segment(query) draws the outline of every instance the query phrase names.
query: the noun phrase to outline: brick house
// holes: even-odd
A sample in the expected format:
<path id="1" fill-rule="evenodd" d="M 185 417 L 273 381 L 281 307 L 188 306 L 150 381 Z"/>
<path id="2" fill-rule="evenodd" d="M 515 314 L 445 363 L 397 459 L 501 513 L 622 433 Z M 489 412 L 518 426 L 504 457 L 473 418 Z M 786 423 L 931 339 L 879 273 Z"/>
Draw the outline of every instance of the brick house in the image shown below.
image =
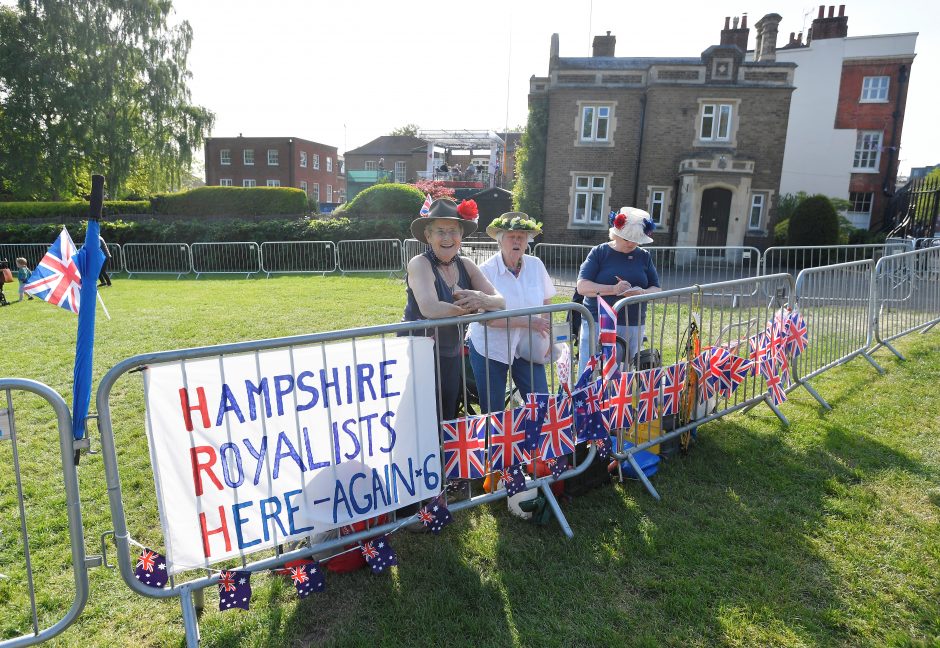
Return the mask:
<path id="1" fill-rule="evenodd" d="M 231 186 L 250 187 L 277 186 L 298 188 L 304 190 L 308 196 L 322 203 L 341 203 L 345 201 L 346 187 L 345 173 L 336 147 L 298 138 L 280 137 L 214 137 L 205 139 L 205 169 L 207 186 Z"/>
<path id="2" fill-rule="evenodd" d="M 656 244 L 687 246 L 768 246 L 772 236 L 795 64 L 775 61 L 775 41 L 780 15 L 770 14 L 758 22 L 758 51 L 755 61 L 745 61 L 748 31 L 745 19 L 731 27 L 727 18 L 718 43 L 694 58 L 636 58 L 615 56 L 615 35 L 595 36 L 592 57 L 560 57 L 558 34 L 552 36 L 548 77 L 531 77 L 529 103 L 542 102 L 547 107 L 546 160 L 542 207 L 547 242 L 592 244 L 607 239 L 608 212 L 629 204 L 649 210 L 657 224 Z"/>
<path id="3" fill-rule="evenodd" d="M 392 173 L 392 181 L 400 183 L 410 183 L 416 180 L 418 172 L 427 170 L 427 142 L 420 138 L 408 135 L 400 136 L 387 135 L 379 137 L 362 146 L 345 152 L 345 158 L 348 171 L 371 171 L 384 170 Z"/>
<path id="4" fill-rule="evenodd" d="M 915 54 L 916 33 L 848 37 L 848 19 L 841 5 L 836 16 L 834 7 L 820 6 L 804 45 L 802 38 L 791 33 L 789 43 L 777 51 L 777 60 L 796 63 L 795 84 L 797 88 L 792 99 L 781 183 L 782 193 L 807 192 L 848 199 L 851 205 L 846 217 L 858 228 L 877 230 L 882 228 L 884 207 L 895 188 L 899 148 L 905 111 L 910 71 Z"/>

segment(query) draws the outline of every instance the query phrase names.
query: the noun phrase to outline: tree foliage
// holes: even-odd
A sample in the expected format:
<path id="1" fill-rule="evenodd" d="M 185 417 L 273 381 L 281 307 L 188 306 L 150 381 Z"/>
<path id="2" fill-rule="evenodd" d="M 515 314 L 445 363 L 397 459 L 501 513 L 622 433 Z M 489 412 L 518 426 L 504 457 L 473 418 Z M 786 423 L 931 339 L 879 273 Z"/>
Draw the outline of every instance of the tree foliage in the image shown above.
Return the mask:
<path id="1" fill-rule="evenodd" d="M 123 195 L 130 179 L 137 193 L 143 184 L 151 191 L 177 188 L 214 117 L 208 110 L 192 104 L 187 83 L 190 77 L 186 62 L 193 34 L 187 21 L 172 27 L 166 24 L 173 4 L 168 0 L 19 0 L 16 7 L 0 7 L 0 160 L 0 176 L 6 189 L 16 197 L 54 199 L 86 194 L 90 172 L 104 173 L 111 197 Z"/>
<path id="2" fill-rule="evenodd" d="M 408 136 L 417 137 L 418 135 L 419 125 L 412 123 L 410 123 L 403 126 L 393 129 L 388 135 L 395 136 Z"/>
<path id="3" fill-rule="evenodd" d="M 545 100 L 533 100 L 530 106 L 527 124 L 516 153 L 517 179 L 513 187 L 513 201 L 514 209 L 524 212 L 534 218 L 541 218 L 544 183 L 548 118 L 548 107 Z"/>
<path id="4" fill-rule="evenodd" d="M 438 180 L 420 179 L 412 185 L 423 193 L 421 195 L 430 195 L 431 199 L 435 200 L 439 198 L 446 198 L 455 199 L 455 193 L 454 189 L 445 185 L 443 181 Z"/>
<path id="5" fill-rule="evenodd" d="M 830 199 L 823 195 L 816 194 L 800 201 L 789 220 L 788 237 L 788 245 L 834 245 L 839 243 L 839 220 L 838 215 Z"/>

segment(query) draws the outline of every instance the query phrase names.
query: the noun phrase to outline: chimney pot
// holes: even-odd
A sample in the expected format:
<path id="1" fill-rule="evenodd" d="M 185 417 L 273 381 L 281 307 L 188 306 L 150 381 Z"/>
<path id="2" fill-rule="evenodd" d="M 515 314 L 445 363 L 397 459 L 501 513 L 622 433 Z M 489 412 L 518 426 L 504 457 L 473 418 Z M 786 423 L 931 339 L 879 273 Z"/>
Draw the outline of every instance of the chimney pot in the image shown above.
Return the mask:
<path id="1" fill-rule="evenodd" d="M 844 17 L 844 15 L 845 5 L 839 5 L 838 17 Z"/>
<path id="2" fill-rule="evenodd" d="M 736 15 L 733 20 L 733 29 L 737 30 L 738 29 L 739 19 Z"/>
<path id="3" fill-rule="evenodd" d="M 730 17 L 725 17 L 724 29 L 727 30 L 729 29 L 730 25 Z"/>
<path id="4" fill-rule="evenodd" d="M 825 8 L 824 4 L 819 6 L 818 14 L 818 18 L 821 19 L 825 17 Z"/>
<path id="5" fill-rule="evenodd" d="M 834 13 L 835 7 L 833 6 L 829 6 L 828 16 L 829 18 L 833 18 L 834 17 Z"/>
<path id="6" fill-rule="evenodd" d="M 747 15 L 745 12 L 743 15 L 742 13 L 741 24 L 741 29 L 746 29 L 747 27 Z"/>
<path id="7" fill-rule="evenodd" d="M 607 36 L 610 36 L 611 35 L 611 31 L 609 29 L 606 33 Z"/>

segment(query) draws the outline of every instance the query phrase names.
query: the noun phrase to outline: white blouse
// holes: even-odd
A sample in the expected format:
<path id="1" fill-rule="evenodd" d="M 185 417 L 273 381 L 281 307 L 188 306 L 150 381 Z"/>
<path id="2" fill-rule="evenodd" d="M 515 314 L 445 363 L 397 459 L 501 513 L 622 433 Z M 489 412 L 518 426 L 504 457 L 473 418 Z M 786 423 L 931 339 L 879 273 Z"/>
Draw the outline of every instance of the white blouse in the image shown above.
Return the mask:
<path id="1" fill-rule="evenodd" d="M 478 267 L 500 294 L 504 297 L 507 310 L 539 306 L 556 294 L 556 290 L 541 260 L 531 255 L 523 255 L 521 270 L 518 277 L 514 276 L 505 265 L 501 252 L 497 253 Z M 520 327 L 509 328 L 492 326 L 484 327 L 482 323 L 474 322 L 469 326 L 469 337 L 476 351 L 482 355 L 508 365 L 516 358 L 516 350 L 523 336 L 529 336 L 529 329 Z"/>

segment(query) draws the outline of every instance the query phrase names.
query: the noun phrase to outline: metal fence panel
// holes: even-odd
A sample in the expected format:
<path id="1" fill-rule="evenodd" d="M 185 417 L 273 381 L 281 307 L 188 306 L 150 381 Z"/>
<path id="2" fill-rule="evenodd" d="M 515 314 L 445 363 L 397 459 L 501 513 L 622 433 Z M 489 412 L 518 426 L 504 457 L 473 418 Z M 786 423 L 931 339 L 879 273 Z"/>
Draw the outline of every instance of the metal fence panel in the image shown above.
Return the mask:
<path id="1" fill-rule="evenodd" d="M 34 243 L 27 243 L 23 244 L 0 244 L 0 260 L 8 260 L 11 269 L 15 272 L 15 259 L 21 257 L 26 259 L 28 264 L 31 269 L 35 269 L 36 266 L 49 249 L 50 244 Z"/>
<path id="2" fill-rule="evenodd" d="M 340 241 L 337 246 L 337 267 L 343 274 L 350 273 L 391 273 L 403 271 L 402 244 L 398 239 L 373 239 L 371 240 L 349 240 Z"/>
<path id="3" fill-rule="evenodd" d="M 286 242 L 266 242 L 261 244 L 261 270 L 268 276 L 277 273 L 317 273 L 326 274 L 336 270 L 336 256 L 335 243 L 328 241 L 310 241 Z"/>
<path id="4" fill-rule="evenodd" d="M 429 246 L 415 239 L 405 239 L 402 243 L 402 265 L 403 269 L 407 267 L 407 265 L 413 257 L 417 256 L 425 252 Z"/>
<path id="5" fill-rule="evenodd" d="M 886 255 L 910 249 L 910 245 L 900 241 L 890 241 L 884 244 L 850 245 L 816 246 L 775 246 L 766 249 L 763 254 L 762 274 L 769 274 L 786 272 L 795 277 L 802 269 L 869 259 L 876 261 Z"/>
<path id="6" fill-rule="evenodd" d="M 716 247 L 662 247 L 652 246 L 644 248 L 652 255 L 654 264 L 660 277 L 661 287 L 666 290 L 691 286 L 697 284 L 709 284 L 760 275 L 760 252 L 757 248 L 738 246 Z"/>
<path id="7" fill-rule="evenodd" d="M 135 274 L 177 274 L 178 279 L 181 275 L 192 273 L 192 257 L 189 245 L 182 243 L 126 243 L 123 248 L 124 264 L 129 277 Z"/>
<path id="8" fill-rule="evenodd" d="M 12 596 L 0 601 L 0 611 L 8 628 L 16 628 L 19 618 L 31 630 L 19 636 L 0 641 L 0 647 L 7 648 L 36 645 L 57 636 L 69 627 L 80 615 L 88 599 L 89 588 L 77 473 L 74 456 L 71 417 L 68 406 L 59 394 L 44 384 L 32 380 L 0 377 L 0 492 L 13 494 L 13 501 L 17 503 L 18 515 L 10 515 L 8 510 L 0 519 L 0 557 L 7 559 L 17 553 L 15 547 L 20 546 L 24 561 L 22 567 L 7 560 L 0 560 L 6 591 L 15 594 L 27 592 L 29 614 L 16 606 L 22 596 Z M 14 393 L 38 395 L 55 413 L 58 425 L 65 513 L 67 518 L 74 592 L 70 607 L 60 619 L 48 625 L 46 619 L 54 613 L 48 605 L 60 595 L 45 588 L 47 584 L 61 582 L 64 567 L 61 557 L 70 550 L 62 546 L 54 565 L 37 564 L 33 557 L 33 551 L 40 542 L 53 542 L 58 533 L 48 528 L 47 522 L 33 519 L 26 501 L 26 492 L 36 487 L 29 479 L 48 481 L 49 472 L 31 476 L 24 471 L 25 467 L 38 465 L 41 460 L 37 455 L 43 443 L 35 439 L 28 443 L 21 441 L 22 432 L 18 429 L 14 406 Z"/>
<path id="9" fill-rule="evenodd" d="M 940 247 L 932 247 L 884 257 L 875 265 L 874 332 L 878 344 L 873 350 L 884 345 L 903 360 L 902 355 L 890 344 L 892 340 L 917 330 L 925 331 L 940 322 Z"/>
<path id="10" fill-rule="evenodd" d="M 124 263 L 123 250 L 121 245 L 116 243 L 107 243 L 108 249 L 111 255 L 111 260 L 107 271 L 112 274 L 124 271 Z"/>
<path id="11" fill-rule="evenodd" d="M 208 576 L 202 568 L 181 572 L 162 589 L 147 587 L 134 577 L 129 528 L 151 528 L 142 519 L 135 519 L 129 527 L 121 489 L 115 442 L 115 426 L 129 425 L 140 430 L 144 421 L 113 421 L 111 409 L 115 384 L 122 378 L 121 393 L 144 388 L 142 382 L 133 382 L 140 368 L 164 362 L 178 363 L 184 372 L 188 362 L 204 359 L 218 360 L 218 377 L 224 378 L 222 358 L 255 354 L 256 365 L 261 351 L 282 350 L 288 354 L 293 372 L 295 353 L 302 348 L 308 351 L 312 347 L 326 359 L 326 343 L 345 341 L 355 346 L 365 340 L 380 340 L 384 351 L 385 340 L 404 334 L 424 335 L 432 330 L 436 339 L 440 340 L 447 330 L 458 327 L 458 341 L 463 339 L 463 329 L 468 323 L 504 320 L 547 316 L 550 326 L 553 318 L 563 324 L 565 313 L 578 310 L 590 323 L 592 339 L 596 339 L 593 320 L 581 304 L 566 303 L 438 320 L 401 323 L 283 338 L 140 355 L 125 360 L 112 367 L 99 384 L 96 397 L 102 448 L 119 568 L 123 580 L 137 594 L 161 598 L 180 596 L 188 645 L 198 644 L 198 628 L 192 597 L 193 591 L 218 585 L 218 576 Z M 309 546 L 284 552 L 281 544 L 249 563 L 243 557 L 241 570 L 257 571 L 279 566 L 288 561 L 329 551 L 399 529 L 403 521 L 393 521 L 344 536 L 331 533 L 327 539 L 309 537 Z M 469 361 L 465 354 L 458 357 L 464 377 L 460 398 L 464 413 L 471 413 L 475 383 L 470 383 Z M 570 529 L 549 487 L 554 477 L 542 477 L 532 481 L 529 488 L 538 488 L 548 501 L 566 533 L 570 534 Z M 448 505 L 453 512 L 507 497 L 504 488 Z M 581 464 L 567 470 L 559 478 L 566 479 L 585 470 L 597 454 L 593 444 Z M 554 378 L 554 367 L 547 365 L 553 377 L 549 388 L 555 394 L 558 386 Z M 437 390 L 438 423 L 442 412 L 439 384 Z M 358 429 L 360 447 L 364 447 L 363 426 L 360 421 Z M 152 513 L 130 510 L 131 514 L 151 519 Z M 270 471 L 272 450 L 264 455 L 264 463 Z M 167 546 L 158 539 L 147 538 L 150 546 Z M 436 344 L 435 361 L 439 370 L 442 360 Z M 330 455 L 327 460 L 335 468 L 334 458 Z M 442 476 L 446 479 L 446 471 L 441 460 Z M 333 414 L 326 408 L 331 421 Z M 238 485 L 229 485 L 237 491 Z"/>
<path id="12" fill-rule="evenodd" d="M 581 265 L 593 246 L 587 245 L 573 245 L 540 243 L 535 246 L 533 255 L 539 258 L 543 263 L 557 290 L 573 291 L 576 287 L 578 272 Z"/>
<path id="13" fill-rule="evenodd" d="M 206 243 L 198 242 L 191 245 L 192 266 L 197 278 L 202 274 L 244 274 L 248 276 L 261 271 L 261 257 L 259 245 L 255 242 L 238 242 Z"/>

